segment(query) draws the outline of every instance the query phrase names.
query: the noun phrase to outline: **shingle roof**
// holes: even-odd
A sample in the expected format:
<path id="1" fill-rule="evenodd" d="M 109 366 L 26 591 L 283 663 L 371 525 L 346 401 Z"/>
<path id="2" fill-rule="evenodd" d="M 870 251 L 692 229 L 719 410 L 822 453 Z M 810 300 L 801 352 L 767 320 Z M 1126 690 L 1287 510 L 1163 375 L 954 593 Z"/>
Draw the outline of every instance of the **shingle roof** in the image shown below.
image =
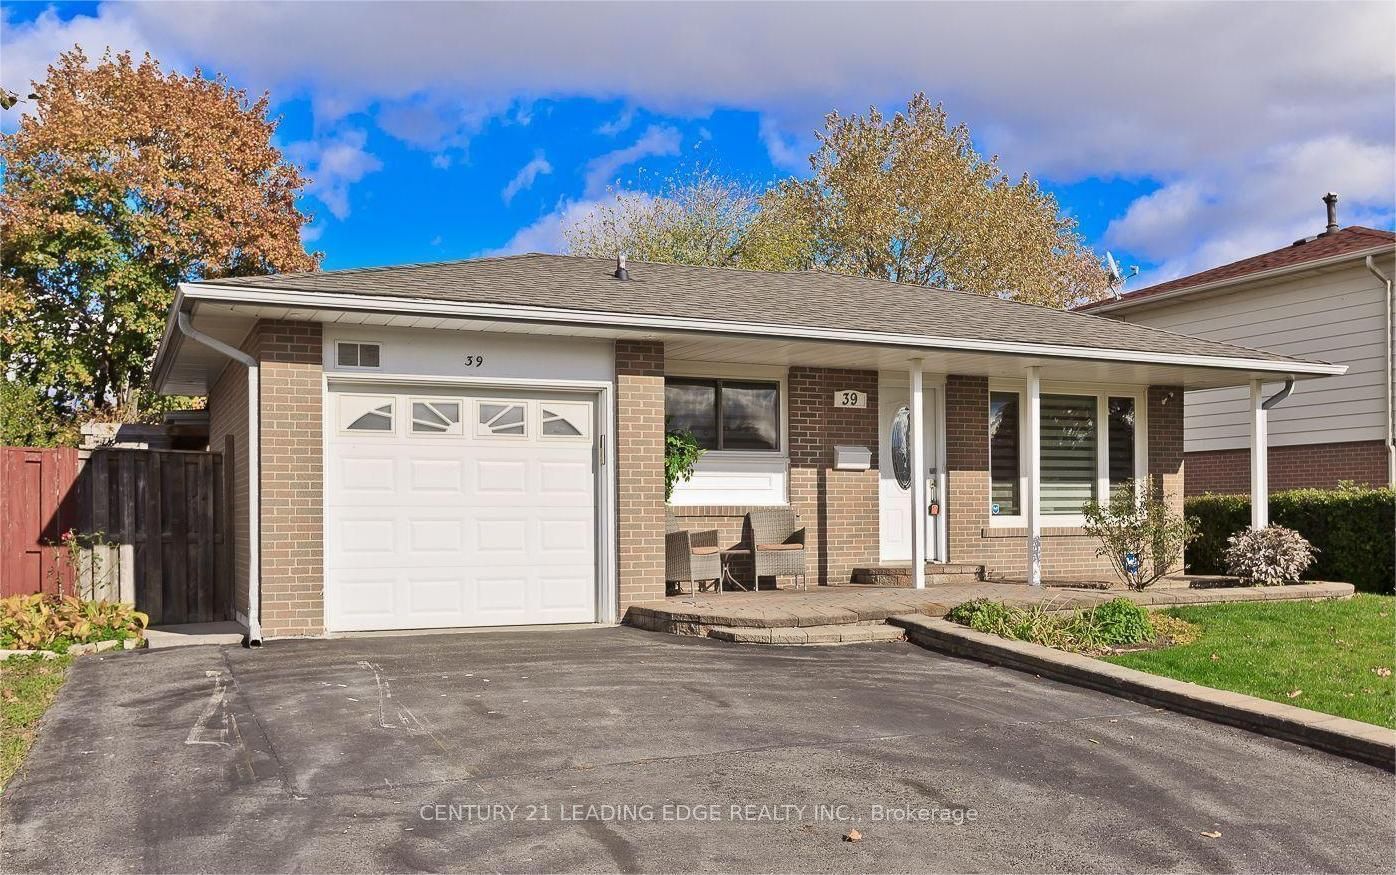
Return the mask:
<path id="1" fill-rule="evenodd" d="M 984 341 L 1005 341 L 1174 355 L 1178 354 L 1286 362 L 1313 361 L 1209 341 L 1109 319 L 967 293 L 823 272 L 769 272 L 630 261 L 628 282 L 613 278 L 614 263 L 607 259 L 535 254 L 462 261 L 220 279 L 210 284 L 272 290 L 535 307 L 795 327 L 833 329 Z"/>
<path id="2" fill-rule="evenodd" d="M 1306 239 L 1282 248 L 1127 293 L 1115 300 L 1105 299 L 1076 307 L 1078 312 L 1091 310 L 1108 305 L 1118 305 L 1146 299 L 1157 295 L 1228 280 L 1240 279 L 1250 275 L 1286 267 L 1296 267 L 1307 263 L 1381 247 L 1396 248 L 1396 233 L 1360 226 L 1350 226 L 1334 233 Z"/>

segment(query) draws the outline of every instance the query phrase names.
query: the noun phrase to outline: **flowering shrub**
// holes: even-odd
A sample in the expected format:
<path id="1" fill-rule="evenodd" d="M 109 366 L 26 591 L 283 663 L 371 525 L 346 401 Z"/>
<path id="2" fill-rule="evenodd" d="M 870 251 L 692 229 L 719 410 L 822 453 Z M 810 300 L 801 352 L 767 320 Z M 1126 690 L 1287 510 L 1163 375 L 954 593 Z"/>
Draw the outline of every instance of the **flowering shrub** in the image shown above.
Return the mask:
<path id="1" fill-rule="evenodd" d="M 47 594 L 34 594 L 0 599 L 0 649 L 43 649 L 64 652 L 73 644 L 141 637 L 150 618 L 127 604 L 102 601 L 85 601 L 72 596 L 55 597 Z"/>
<path id="2" fill-rule="evenodd" d="M 1225 554 L 1228 572 L 1261 585 L 1275 585 L 1299 580 L 1304 571 L 1312 564 L 1316 550 L 1304 537 L 1294 530 L 1280 526 L 1271 526 L 1261 529 L 1247 529 L 1230 536 Z"/>

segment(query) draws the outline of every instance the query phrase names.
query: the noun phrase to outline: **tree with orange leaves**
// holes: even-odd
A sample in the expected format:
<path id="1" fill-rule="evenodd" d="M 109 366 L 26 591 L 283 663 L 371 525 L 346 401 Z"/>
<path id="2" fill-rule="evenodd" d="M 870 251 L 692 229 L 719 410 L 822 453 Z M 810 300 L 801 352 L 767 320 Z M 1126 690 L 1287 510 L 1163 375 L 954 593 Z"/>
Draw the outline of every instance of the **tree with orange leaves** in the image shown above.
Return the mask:
<path id="1" fill-rule="evenodd" d="M 106 54 L 95 65 L 77 48 L 60 56 L 34 88 L 32 111 L 25 111 L 15 132 L 0 137 L 4 177 L 0 198 L 0 376 L 43 387 L 56 405 L 67 410 L 135 409 L 178 282 L 317 268 L 319 255 L 306 252 L 299 232 L 310 220 L 294 203 L 307 182 L 271 142 L 277 121 L 268 117 L 268 94 L 253 101 L 223 78 L 165 72 L 149 55 L 137 63 L 129 53 Z"/>

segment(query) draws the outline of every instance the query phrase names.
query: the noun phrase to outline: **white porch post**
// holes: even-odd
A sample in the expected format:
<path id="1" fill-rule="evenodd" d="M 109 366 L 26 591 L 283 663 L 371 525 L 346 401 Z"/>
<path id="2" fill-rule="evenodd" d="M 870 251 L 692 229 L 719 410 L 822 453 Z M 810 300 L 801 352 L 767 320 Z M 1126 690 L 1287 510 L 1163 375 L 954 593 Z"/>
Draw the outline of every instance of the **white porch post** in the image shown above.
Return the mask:
<path id="1" fill-rule="evenodd" d="M 1024 510 L 1028 534 L 1028 583 L 1032 586 L 1041 586 L 1041 489 L 1040 368 L 1032 365 L 1027 370 L 1025 399 L 1026 403 L 1025 420 L 1026 428 L 1027 458 L 1025 506 Z"/>
<path id="2" fill-rule="evenodd" d="M 1251 470 L 1250 475 L 1252 513 L 1251 526 L 1254 530 L 1268 527 L 1268 433 L 1267 412 L 1263 405 L 1262 384 L 1261 380 L 1252 380 L 1250 388 L 1251 414 L 1250 445 Z"/>
<path id="3" fill-rule="evenodd" d="M 910 412 L 911 426 L 909 435 L 912 476 L 911 498 L 913 505 L 911 517 L 912 551 L 912 577 L 914 589 L 924 589 L 926 584 L 925 567 L 927 560 L 928 546 L 926 542 L 927 489 L 926 480 L 927 469 L 924 448 L 925 409 L 923 385 L 923 359 L 912 359 L 909 372 L 910 392 Z"/>

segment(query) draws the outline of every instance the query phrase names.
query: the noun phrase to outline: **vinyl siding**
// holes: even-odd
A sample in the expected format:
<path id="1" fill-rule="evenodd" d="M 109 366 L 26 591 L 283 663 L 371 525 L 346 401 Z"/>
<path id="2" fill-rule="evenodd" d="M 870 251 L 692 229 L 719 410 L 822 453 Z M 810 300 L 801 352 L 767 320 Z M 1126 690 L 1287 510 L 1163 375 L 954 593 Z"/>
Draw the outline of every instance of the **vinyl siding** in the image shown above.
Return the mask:
<path id="1" fill-rule="evenodd" d="M 1351 266 L 1280 281 L 1206 293 L 1172 303 L 1115 314 L 1126 321 L 1231 344 L 1348 365 L 1350 371 L 1342 376 L 1299 381 L 1291 397 L 1269 413 L 1270 446 L 1281 446 L 1385 439 L 1386 431 L 1386 387 L 1393 375 L 1385 372 L 1384 289 L 1359 260 Z M 1243 448 L 1249 446 L 1249 389 L 1240 387 L 1186 393 L 1185 450 L 1189 452 Z M 1390 276 L 1396 268 L 1390 257 L 1378 260 L 1378 266 Z M 1279 390 L 1278 381 L 1266 390 Z"/>

